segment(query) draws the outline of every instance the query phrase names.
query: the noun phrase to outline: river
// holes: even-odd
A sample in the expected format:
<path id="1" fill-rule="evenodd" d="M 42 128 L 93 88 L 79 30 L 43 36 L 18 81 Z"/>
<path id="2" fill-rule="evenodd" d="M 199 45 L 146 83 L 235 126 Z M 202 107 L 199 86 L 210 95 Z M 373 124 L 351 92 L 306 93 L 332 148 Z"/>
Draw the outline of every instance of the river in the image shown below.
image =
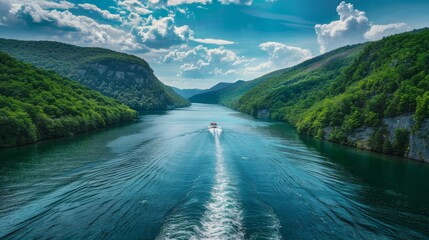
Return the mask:
<path id="1" fill-rule="evenodd" d="M 300 135 L 288 124 L 256 120 L 244 114 L 216 105 L 194 104 L 192 107 L 158 114 L 143 115 L 133 123 L 95 132 L 14 148 L 0 150 L 0 238 L 11 239 L 314 239 L 406 239 L 429 238 L 429 165 L 414 161 L 362 151 Z M 212 121 L 217 121 L 222 128 L 222 134 L 211 134 L 206 127 Z"/>

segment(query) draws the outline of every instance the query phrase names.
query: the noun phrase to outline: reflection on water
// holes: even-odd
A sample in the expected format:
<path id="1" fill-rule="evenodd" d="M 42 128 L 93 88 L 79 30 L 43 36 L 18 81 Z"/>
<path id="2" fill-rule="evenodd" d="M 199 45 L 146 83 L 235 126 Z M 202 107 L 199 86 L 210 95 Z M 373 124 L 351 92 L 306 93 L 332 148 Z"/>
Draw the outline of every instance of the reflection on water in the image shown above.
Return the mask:
<path id="1" fill-rule="evenodd" d="M 190 108 L 164 113 L 142 116 L 137 122 L 102 131 L 15 148 L 0 150 L 0 236 L 12 239 L 57 238 L 65 239 L 88 238 L 138 239 L 191 238 L 268 239 L 397 238 L 429 238 L 429 192 L 426 185 L 429 181 L 429 165 L 412 161 L 358 150 L 298 135 L 294 129 L 285 124 L 255 120 L 246 115 L 222 107 L 197 104 Z M 207 129 L 207 124 L 216 120 L 223 128 L 222 135 L 213 135 Z"/>

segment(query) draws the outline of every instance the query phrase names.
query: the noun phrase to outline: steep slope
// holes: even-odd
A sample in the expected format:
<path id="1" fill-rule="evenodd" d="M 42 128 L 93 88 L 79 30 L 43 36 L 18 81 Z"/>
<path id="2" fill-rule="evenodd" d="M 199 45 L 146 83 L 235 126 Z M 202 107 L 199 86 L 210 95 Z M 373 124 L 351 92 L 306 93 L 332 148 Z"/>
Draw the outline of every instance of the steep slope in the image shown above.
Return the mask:
<path id="1" fill-rule="evenodd" d="M 138 57 L 100 48 L 85 48 L 56 42 L 44 41 L 24 41 L 0 39 L 0 50 L 22 61 L 31 63 L 38 67 L 54 71 L 65 77 L 77 81 L 90 88 L 114 98 L 136 110 L 147 110 L 170 109 L 177 107 L 189 106 L 189 102 L 178 95 L 170 88 L 161 83 L 154 74 L 148 63 Z"/>
<path id="2" fill-rule="evenodd" d="M 231 86 L 219 91 L 196 95 L 190 98 L 191 102 L 212 103 L 217 103 L 246 112 L 253 115 L 262 117 L 262 113 L 272 112 L 276 108 L 271 108 L 273 104 L 277 101 L 276 97 L 286 93 L 291 86 L 301 88 L 309 86 L 316 88 L 320 85 L 328 84 L 325 81 L 330 81 L 333 77 L 340 72 L 342 67 L 349 65 L 363 47 L 363 45 L 356 45 L 342 48 L 307 61 L 294 67 L 278 70 L 250 81 L 240 81 L 235 83 Z M 272 91 L 276 91 L 276 93 L 271 95 Z M 288 104 L 293 105 L 292 101 Z M 301 109 L 298 106 L 296 110 Z"/>
<path id="3" fill-rule="evenodd" d="M 268 117 L 279 120 L 285 120 L 291 123 L 295 124 L 304 112 L 307 109 L 325 97 L 327 93 L 326 89 L 332 82 L 336 81 L 336 77 L 357 58 L 364 47 L 363 43 L 358 45 L 347 46 L 319 56 L 293 67 L 284 70 L 280 70 L 268 75 L 265 81 L 260 82 L 258 85 L 246 92 L 238 101 L 237 108 L 242 111 L 260 117 Z"/>
<path id="4" fill-rule="evenodd" d="M 229 107 L 234 108 L 235 105 L 240 97 L 247 91 L 258 83 L 260 79 L 250 81 L 244 81 L 240 80 L 227 87 L 223 89 L 203 93 L 195 95 L 188 99 L 192 102 L 199 103 L 204 103 L 215 104 L 219 103 Z"/>
<path id="5" fill-rule="evenodd" d="M 239 100 L 238 109 L 254 115 L 287 121 L 296 126 L 300 132 L 348 145 L 380 152 L 391 153 L 411 158 L 429 161 L 429 142 L 427 134 L 429 127 L 429 29 L 425 29 L 388 37 L 379 41 L 366 44 L 362 51 L 362 46 L 346 47 L 313 59 L 295 67 L 295 71 L 291 70 L 285 75 L 265 81 L 248 91 Z M 344 52 L 343 57 L 326 62 L 328 55 Z"/>
<path id="6" fill-rule="evenodd" d="M 43 139 L 59 137 L 101 128 L 106 126 L 128 121 L 137 117 L 137 112 L 111 98 L 82 86 L 78 83 L 64 78 L 52 72 L 36 68 L 31 65 L 17 61 L 6 54 L 0 52 L 0 147 L 6 147 L 36 142 Z"/>

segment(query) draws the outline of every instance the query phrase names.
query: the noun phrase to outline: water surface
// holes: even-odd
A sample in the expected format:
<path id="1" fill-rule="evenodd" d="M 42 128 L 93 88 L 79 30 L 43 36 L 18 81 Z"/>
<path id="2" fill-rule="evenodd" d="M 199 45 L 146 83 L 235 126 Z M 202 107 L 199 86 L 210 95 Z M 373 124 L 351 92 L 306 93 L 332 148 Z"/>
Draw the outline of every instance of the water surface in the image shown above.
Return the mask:
<path id="1" fill-rule="evenodd" d="M 291 127 L 282 123 L 260 121 L 223 107 L 211 105 L 195 104 L 191 107 L 166 113 L 141 116 L 137 122 L 106 130 L 15 148 L 0 150 L 0 238 L 13 239 L 78 239 L 307 239 L 311 238 L 324 239 L 372 239 L 376 238 L 403 239 L 429 238 L 429 168 L 426 164 L 358 150 L 301 136 Z M 223 130 L 221 134 L 210 133 L 206 127 L 211 121 L 218 121 Z"/>

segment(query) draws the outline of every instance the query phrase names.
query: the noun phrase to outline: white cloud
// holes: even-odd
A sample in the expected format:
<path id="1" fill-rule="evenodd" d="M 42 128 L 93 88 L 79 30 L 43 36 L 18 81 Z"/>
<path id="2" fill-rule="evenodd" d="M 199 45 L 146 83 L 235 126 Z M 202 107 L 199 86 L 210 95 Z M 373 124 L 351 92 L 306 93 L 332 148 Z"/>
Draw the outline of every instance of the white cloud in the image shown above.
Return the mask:
<path id="1" fill-rule="evenodd" d="M 235 43 L 236 42 L 226 40 L 218 39 L 205 39 L 191 38 L 190 40 L 200 43 L 208 44 L 221 45 L 230 45 Z"/>
<path id="2" fill-rule="evenodd" d="M 180 68 L 178 76 L 191 79 L 195 79 L 210 78 L 217 75 L 229 75 L 236 74 L 240 64 L 244 62 L 233 50 L 229 50 L 222 46 L 217 48 L 208 48 L 200 45 L 196 47 L 188 50 L 183 50 L 177 49 L 169 53 L 164 57 L 163 62 L 165 63 L 180 62 L 185 63 Z"/>
<path id="3" fill-rule="evenodd" d="M 168 0 L 167 3 L 168 6 L 175 6 L 183 4 L 194 4 L 196 3 L 205 5 L 207 4 L 211 4 L 212 2 L 212 0 Z"/>
<path id="4" fill-rule="evenodd" d="M 275 42 L 267 42 L 259 45 L 260 48 L 265 51 L 269 54 L 272 62 L 276 65 L 280 67 L 289 67 L 295 65 L 313 57 L 310 50 L 297 47 L 293 46 L 289 46 L 281 43 Z"/>
<path id="5" fill-rule="evenodd" d="M 123 7 L 125 7 L 129 12 L 143 15 L 147 15 L 152 13 L 152 11 L 147 8 L 144 4 L 137 0 L 119 0 L 118 2 L 118 6 Z"/>
<path id="6" fill-rule="evenodd" d="M 408 31 L 412 30 L 411 27 L 404 23 L 393 23 L 395 24 L 379 25 L 372 25 L 369 31 L 367 31 L 364 35 L 365 38 L 369 40 L 378 40 L 386 36 Z"/>
<path id="7" fill-rule="evenodd" d="M 45 0 L 39 0 L 41 1 L 37 1 L 38 5 L 46 9 L 69 9 L 74 7 L 74 4 L 67 1 L 58 1 L 60 2 Z M 28 3 L 33 1 L 29 0 L 23 0 L 21 1 L 16 1 L 22 3 Z"/>
<path id="8" fill-rule="evenodd" d="M 98 7 L 97 6 L 92 4 L 85 3 L 83 4 L 78 4 L 78 6 L 86 10 L 93 11 L 99 13 L 104 18 L 109 20 L 122 21 L 122 19 L 120 15 L 118 14 L 113 14 L 110 12 L 106 10 L 103 10 Z"/>
<path id="9" fill-rule="evenodd" d="M 159 49 L 164 48 L 168 48 L 172 46 L 186 43 L 193 34 L 192 30 L 186 25 L 178 27 L 175 25 L 175 21 L 173 17 L 167 17 L 156 19 L 152 16 L 149 16 L 146 22 L 146 25 L 142 26 L 133 27 L 132 32 L 138 42 L 139 42 L 150 48 Z"/>
<path id="10" fill-rule="evenodd" d="M 289 46 L 281 43 L 275 42 L 266 42 L 259 45 L 262 50 L 268 53 L 269 57 L 268 61 L 262 62 L 255 66 L 250 66 L 246 67 L 244 71 L 255 75 L 260 75 L 269 71 L 293 66 L 300 63 L 313 57 L 310 50 L 297 47 L 293 46 Z"/>
<path id="11" fill-rule="evenodd" d="M 67 10 L 63 11 L 60 9 L 50 9 L 54 5 L 50 5 L 43 1 L 38 2 L 30 1 L 15 1 L 10 5 L 9 14 L 15 17 L 19 24 L 24 24 L 30 27 L 50 28 L 52 38 L 60 38 L 64 41 L 81 44 L 95 46 L 100 46 L 118 49 L 124 46 L 130 42 L 124 41 L 123 36 L 127 36 L 127 33 L 108 24 L 100 24 L 90 17 L 82 16 L 76 16 Z M 63 8 L 69 6 L 65 1 L 61 1 L 56 4 L 62 4 Z"/>
<path id="12" fill-rule="evenodd" d="M 66 10 L 74 7 L 74 4 L 67 1 L 61 1 L 41 0 L 37 1 L 29 0 L 0 0 L 0 11 L 2 20 L 6 22 L 10 22 L 10 21 L 14 22 L 17 18 L 16 14 L 24 5 L 34 6 L 39 9 L 46 10 L 50 10 L 54 9 L 59 10 Z"/>
<path id="13" fill-rule="evenodd" d="M 246 67 L 244 71 L 248 74 L 257 75 L 261 75 L 265 72 L 271 71 L 274 70 L 275 67 L 272 61 L 267 61 L 269 62 L 264 62 L 259 64 L 255 66 L 252 66 Z"/>
<path id="14" fill-rule="evenodd" d="M 320 52 L 323 53 L 339 47 L 347 45 L 365 41 L 363 36 L 370 28 L 371 24 L 364 12 L 354 9 L 353 5 L 349 3 L 345 3 L 344 1 L 338 5 L 336 9 L 339 16 L 340 16 L 340 20 L 334 21 L 328 24 L 316 24 L 315 29 L 317 34 L 320 47 Z"/>
<path id="15" fill-rule="evenodd" d="M 315 25 L 315 29 L 320 47 L 320 52 L 322 53 L 347 45 L 363 42 L 369 39 L 372 40 L 376 40 L 383 36 L 401 32 L 409 28 L 405 23 L 401 23 L 384 25 L 373 25 L 366 16 L 365 12 L 355 9 L 353 5 L 343 1 L 337 6 L 336 10 L 340 18 L 339 20 L 330 22 L 329 24 L 319 24 Z"/>
<path id="16" fill-rule="evenodd" d="M 128 15 L 128 19 L 129 23 L 131 23 L 132 26 L 136 26 L 139 25 L 145 21 L 143 19 L 139 14 L 132 12 Z"/>
<path id="17" fill-rule="evenodd" d="M 241 5 L 245 5 L 249 6 L 253 4 L 252 3 L 253 0 L 219 0 L 220 3 L 221 1 L 221 3 L 226 5 L 233 4 Z"/>

